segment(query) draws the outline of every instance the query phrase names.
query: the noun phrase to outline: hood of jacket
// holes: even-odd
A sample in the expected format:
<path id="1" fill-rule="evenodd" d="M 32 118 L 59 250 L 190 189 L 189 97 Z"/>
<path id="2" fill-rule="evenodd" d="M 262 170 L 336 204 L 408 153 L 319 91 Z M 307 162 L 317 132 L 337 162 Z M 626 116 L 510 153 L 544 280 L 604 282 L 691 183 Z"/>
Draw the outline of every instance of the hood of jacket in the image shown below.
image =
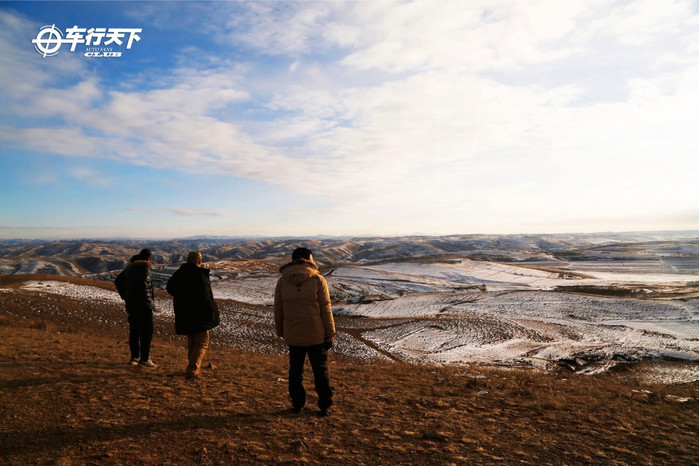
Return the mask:
<path id="1" fill-rule="evenodd" d="M 152 264 L 149 262 L 145 260 L 135 260 L 129 264 L 129 267 L 136 269 L 137 268 L 152 268 Z"/>
<path id="2" fill-rule="evenodd" d="M 190 273 L 192 274 L 197 273 L 203 275 L 207 277 L 210 275 L 210 269 L 202 267 L 186 262 L 182 263 L 179 269 L 186 273 Z"/>
<path id="3" fill-rule="evenodd" d="M 280 269 L 283 279 L 295 285 L 298 285 L 319 274 L 318 266 L 312 261 L 305 259 L 299 259 L 282 266 Z"/>

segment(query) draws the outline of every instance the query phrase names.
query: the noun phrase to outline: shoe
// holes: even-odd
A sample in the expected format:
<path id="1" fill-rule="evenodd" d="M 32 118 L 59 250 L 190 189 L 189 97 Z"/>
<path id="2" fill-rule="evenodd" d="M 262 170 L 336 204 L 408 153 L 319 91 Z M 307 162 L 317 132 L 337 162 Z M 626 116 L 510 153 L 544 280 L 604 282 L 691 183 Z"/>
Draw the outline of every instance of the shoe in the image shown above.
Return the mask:
<path id="1" fill-rule="evenodd" d="M 296 414 L 300 414 L 303 408 L 304 407 L 293 407 L 292 410 L 293 413 Z"/>
<path id="2" fill-rule="evenodd" d="M 195 379 L 193 380 L 198 380 L 202 379 L 202 376 L 199 374 L 186 374 L 185 379 L 190 380 Z"/>
<path id="3" fill-rule="evenodd" d="M 154 368 L 158 366 L 150 359 L 146 361 L 142 361 L 142 360 L 138 362 L 138 365 L 142 367 L 145 367 Z"/>
<path id="4" fill-rule="evenodd" d="M 137 358 L 131 358 L 129 362 L 129 365 L 135 366 L 139 364 L 139 359 Z"/>
<path id="5" fill-rule="evenodd" d="M 319 417 L 326 417 L 330 415 L 328 408 L 323 408 L 322 410 L 321 408 L 318 414 Z"/>

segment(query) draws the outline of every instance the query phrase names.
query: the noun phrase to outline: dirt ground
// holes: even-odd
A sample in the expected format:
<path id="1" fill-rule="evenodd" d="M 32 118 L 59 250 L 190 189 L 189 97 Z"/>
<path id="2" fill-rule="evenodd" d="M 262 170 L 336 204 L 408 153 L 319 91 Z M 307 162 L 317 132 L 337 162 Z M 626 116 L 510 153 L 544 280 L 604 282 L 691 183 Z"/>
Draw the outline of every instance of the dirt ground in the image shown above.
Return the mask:
<path id="1" fill-rule="evenodd" d="M 118 307 L 57 296 L 45 304 L 40 317 L 31 312 L 42 295 L 17 290 L 18 279 L 2 279 L 0 289 L 0 464 L 227 464 L 231 463 L 320 464 L 696 464 L 699 457 L 699 386 L 692 384 L 676 386 L 645 385 L 634 379 L 632 365 L 623 372 L 593 376 L 481 367 L 430 367 L 391 362 L 363 364 L 331 357 L 331 378 L 336 404 L 328 418 L 317 417 L 310 369 L 305 376 L 310 405 L 298 416 L 288 409 L 286 357 L 240 351 L 214 342 L 204 362 L 210 365 L 201 381 L 184 380 L 184 341 L 167 328 L 156 328 L 152 356 L 159 367 L 150 369 L 128 366 L 126 314 Z M 105 316 L 104 321 L 74 321 L 65 317 L 75 307 Z"/>

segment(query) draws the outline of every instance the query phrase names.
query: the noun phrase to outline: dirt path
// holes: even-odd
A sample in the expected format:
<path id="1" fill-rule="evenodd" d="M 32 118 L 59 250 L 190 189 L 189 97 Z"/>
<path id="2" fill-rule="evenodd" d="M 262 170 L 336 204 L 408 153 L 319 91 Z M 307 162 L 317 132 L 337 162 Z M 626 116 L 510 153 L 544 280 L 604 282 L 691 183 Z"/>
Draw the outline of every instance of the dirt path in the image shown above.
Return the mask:
<path id="1" fill-rule="evenodd" d="M 479 367 L 431 367 L 392 362 L 359 363 L 332 357 L 330 368 L 336 404 L 330 418 L 317 418 L 311 372 L 306 372 L 309 408 L 297 416 L 288 411 L 286 356 L 245 352 L 214 344 L 205 360 L 216 368 L 205 370 L 205 380 L 193 382 L 184 379 L 184 343 L 166 327 L 159 328 L 152 349 L 158 368 L 150 371 L 127 365 L 126 327 L 110 324 L 110 316 L 123 310 L 67 298 L 53 299 L 41 317 L 31 317 L 26 308 L 39 305 L 40 294 L 0 293 L 0 464 L 229 464 L 233 463 L 326 464 L 581 464 L 692 464 L 699 455 L 699 402 L 697 385 L 655 386 L 637 384 L 628 373 L 592 377 Z M 79 322 L 64 317 L 77 308 L 102 315 L 104 319 Z"/>

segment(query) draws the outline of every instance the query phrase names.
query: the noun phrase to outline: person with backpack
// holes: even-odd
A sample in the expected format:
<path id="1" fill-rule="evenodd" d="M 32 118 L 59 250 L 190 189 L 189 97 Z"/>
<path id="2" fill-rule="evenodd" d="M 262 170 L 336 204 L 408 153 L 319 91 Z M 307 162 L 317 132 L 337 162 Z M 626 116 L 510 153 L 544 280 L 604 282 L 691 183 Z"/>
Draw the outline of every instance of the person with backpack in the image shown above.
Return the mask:
<path id="1" fill-rule="evenodd" d="M 319 416 L 327 416 L 333 403 L 333 394 L 330 384 L 328 366 L 328 351 L 334 342 L 335 328 L 328 286 L 313 259 L 312 252 L 306 248 L 298 248 L 292 252 L 292 261 L 279 269 L 282 275 L 276 284 L 274 301 L 275 329 L 278 336 L 284 338 L 289 348 L 289 393 L 292 403 L 292 408 L 295 413 L 300 413 L 306 402 L 306 393 L 303 386 L 303 373 L 306 355 L 310 361 L 314 376 L 315 389 L 318 397 Z"/>
<path id="2" fill-rule="evenodd" d="M 120 296 L 125 302 L 129 325 L 129 344 L 131 356 L 129 364 L 150 368 L 157 367 L 150 357 L 151 344 L 154 329 L 153 322 L 153 313 L 155 309 L 155 301 L 151 276 L 152 262 L 152 252 L 148 249 L 142 249 L 139 254 L 132 257 L 129 264 L 118 276 L 115 281 L 116 288 Z"/>
<path id="3" fill-rule="evenodd" d="M 182 264 L 168 281 L 166 288 L 167 292 L 174 297 L 175 331 L 177 335 L 186 335 L 188 348 L 188 362 L 185 375 L 187 379 L 201 379 L 201 364 L 209 345 L 210 339 L 210 330 L 219 325 L 219 310 L 214 300 L 210 282 L 210 270 L 202 266 L 202 254 L 197 251 L 191 251 L 187 257 L 187 262 Z"/>

